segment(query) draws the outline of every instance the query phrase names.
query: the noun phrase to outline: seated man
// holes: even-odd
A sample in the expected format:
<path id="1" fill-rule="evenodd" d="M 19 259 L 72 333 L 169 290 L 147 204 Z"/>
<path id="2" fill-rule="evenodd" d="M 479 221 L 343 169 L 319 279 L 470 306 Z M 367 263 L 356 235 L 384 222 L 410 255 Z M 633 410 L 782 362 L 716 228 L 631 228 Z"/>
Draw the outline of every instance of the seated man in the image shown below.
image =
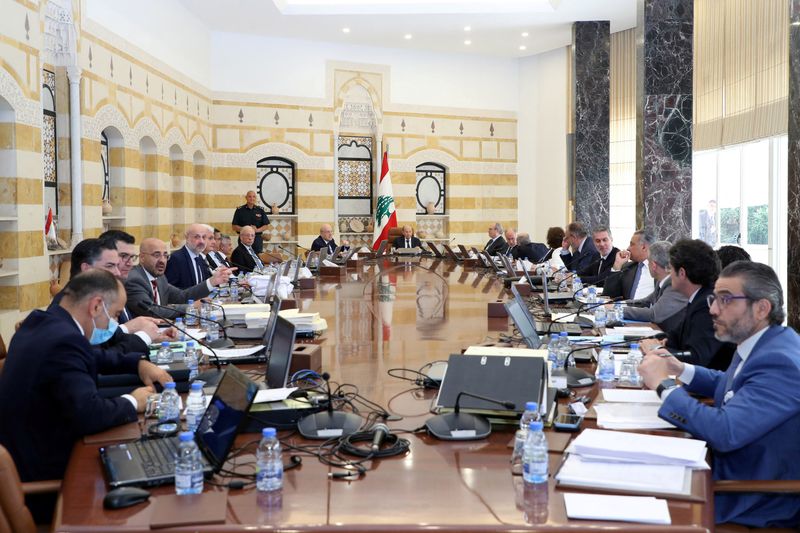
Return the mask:
<path id="1" fill-rule="evenodd" d="M 636 230 L 632 236 L 627 250 L 618 252 L 614 261 L 612 272 L 606 280 L 604 287 L 604 295 L 612 298 L 622 297 L 628 300 L 635 300 L 644 298 L 653 292 L 655 287 L 653 278 L 648 267 L 649 263 L 648 259 L 650 246 L 655 242 L 655 237 L 649 232 L 645 230 Z"/>
<path id="2" fill-rule="evenodd" d="M 689 299 L 672 287 L 669 262 L 669 251 L 672 245 L 667 241 L 658 241 L 649 246 L 648 270 L 656 282 L 655 290 L 645 298 L 628 301 L 624 311 L 624 319 L 655 323 L 663 331 L 673 330 L 679 326 L 682 322 L 685 310 Z"/>
<path id="3" fill-rule="evenodd" d="M 218 249 L 221 239 L 221 234 L 219 239 L 213 238 L 213 229 L 211 226 L 207 226 L 209 229 L 209 233 L 210 237 L 208 238 L 205 253 L 205 258 L 211 270 L 214 270 L 221 266 L 230 267 L 224 255 Z"/>
<path id="4" fill-rule="evenodd" d="M 143 412 L 148 396 L 154 392 L 153 383 L 157 381 L 162 384 L 172 380 L 168 373 L 137 355 L 113 356 L 99 358 L 91 348 L 109 339 L 117 327 L 116 319 L 126 302 L 125 291 L 120 281 L 109 272 L 95 269 L 74 276 L 65 288 L 61 304 L 47 311 L 34 310 L 23 322 L 10 343 L 7 359 L 0 378 L 0 441 L 11 453 L 22 481 L 30 481 L 62 478 L 65 472 L 73 444 L 83 436 L 137 420 L 137 412 Z M 96 384 L 97 375 L 101 373 L 138 373 L 145 386 L 136 389 L 129 395 L 108 399 L 99 396 Z"/>
<path id="5" fill-rule="evenodd" d="M 565 238 L 560 253 L 560 257 L 567 270 L 572 271 L 579 272 L 584 270 L 595 262 L 600 257 L 592 241 L 588 236 L 587 230 L 582 222 L 572 222 L 566 227 Z"/>
<path id="6" fill-rule="evenodd" d="M 610 273 L 616 257 L 619 250 L 613 244 L 612 235 L 610 229 L 605 226 L 599 226 L 592 231 L 592 240 L 599 256 L 596 260 L 576 271 L 584 284 L 602 286 Z"/>
<path id="7" fill-rule="evenodd" d="M 739 246 L 730 245 L 726 245 L 720 247 L 716 252 L 721 264 L 721 268 L 723 269 L 733 262 L 741 260 L 748 261 L 752 260 L 748 252 Z"/>
<path id="8" fill-rule="evenodd" d="M 320 227 L 319 236 L 311 243 L 311 251 L 318 251 L 326 247 L 328 254 L 332 254 L 335 249 L 336 249 L 337 245 L 333 237 L 333 232 L 330 224 L 324 224 Z"/>
<path id="9" fill-rule="evenodd" d="M 409 225 L 404 225 L 402 228 L 403 235 L 396 238 L 392 244 L 393 248 L 412 248 L 414 247 L 421 248 L 422 244 L 418 238 L 414 236 L 413 228 Z"/>
<path id="10" fill-rule="evenodd" d="M 169 284 L 164 274 L 169 256 L 165 242 L 155 238 L 148 238 L 143 240 L 140 246 L 140 264 L 133 268 L 125 284 L 129 302 L 128 309 L 137 316 L 144 315 L 173 319 L 183 314 L 187 310 L 185 305 L 189 299 L 198 300 L 207 296 L 213 287 L 227 282 L 233 269 L 227 268 L 220 268 L 214 272 L 210 278 L 188 289 L 181 290 Z M 174 304 L 175 310 L 159 307 Z"/>
<path id="11" fill-rule="evenodd" d="M 710 366 L 715 360 L 714 367 L 723 369 L 727 367 L 735 348 L 732 344 L 721 342 L 714 334 L 712 319 L 709 310 L 708 296 L 713 293 L 713 288 L 719 272 L 719 262 L 713 249 L 701 240 L 683 239 L 674 244 L 670 250 L 671 279 L 673 288 L 685 296 L 689 302 L 682 322 L 676 328 L 666 330 L 667 338 L 665 342 L 667 349 L 682 361 L 701 366 Z M 650 339 L 642 341 L 642 350 L 646 352 L 658 345 L 659 341 Z"/>
<path id="12" fill-rule="evenodd" d="M 672 357 L 661 357 L 655 354 L 667 355 L 664 349 L 646 355 L 639 369 L 647 388 L 656 389 L 662 400 L 658 416 L 708 443 L 713 452 L 712 472 L 715 480 L 800 480 L 800 437 L 800 337 L 792 329 L 780 326 L 784 319 L 783 292 L 776 274 L 768 265 L 750 262 L 735 262 L 723 270 L 712 291 L 707 295 L 716 338 L 720 341 L 735 343 L 737 355 L 725 372 L 691 365 Z M 748 493 L 716 493 L 714 505 L 716 523 L 732 522 L 752 527 L 797 528 L 800 524 L 800 496 L 794 494 Z M 713 399 L 713 405 L 694 398 L 690 393 Z M 678 376 L 682 385 L 668 378 L 671 374 Z"/>
<path id="13" fill-rule="evenodd" d="M 205 259 L 204 255 L 209 235 L 209 227 L 203 224 L 190 224 L 185 231 L 185 245 L 171 254 L 165 272 L 166 277 L 170 284 L 180 289 L 187 289 L 196 285 L 211 277 L 211 270 Z"/>
<path id="14" fill-rule="evenodd" d="M 261 271 L 265 266 L 253 248 L 255 236 L 255 228 L 252 226 L 245 226 L 241 228 L 239 238 L 239 245 L 232 251 L 230 262 L 239 268 L 240 272 L 248 273 L 256 270 Z"/>
<path id="15" fill-rule="evenodd" d="M 542 258 L 547 254 L 549 250 L 544 244 L 531 242 L 530 237 L 528 233 L 520 233 L 516 235 L 516 242 L 517 246 L 512 250 L 511 254 L 514 259 L 524 259 L 532 263 L 539 263 Z"/>
<path id="16" fill-rule="evenodd" d="M 503 229 L 501 223 L 494 223 L 488 227 L 488 234 L 490 238 L 483 249 L 492 256 L 503 254 L 507 251 L 508 245 L 503 237 Z"/>

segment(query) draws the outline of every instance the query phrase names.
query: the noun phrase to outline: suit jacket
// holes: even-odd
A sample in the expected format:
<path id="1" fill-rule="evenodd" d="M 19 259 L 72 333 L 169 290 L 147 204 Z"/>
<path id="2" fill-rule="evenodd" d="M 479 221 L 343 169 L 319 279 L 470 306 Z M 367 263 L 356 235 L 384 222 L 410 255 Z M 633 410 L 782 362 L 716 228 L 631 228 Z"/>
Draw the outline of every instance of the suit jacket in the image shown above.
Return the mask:
<path id="1" fill-rule="evenodd" d="M 326 244 L 324 240 L 320 235 L 311 243 L 311 251 L 318 251 L 321 249 L 326 247 Z M 335 250 L 337 246 L 335 239 L 331 239 L 327 245 L 329 249 L 329 254 Z"/>
<path id="2" fill-rule="evenodd" d="M 685 362 L 702 366 L 709 366 L 714 358 L 720 361 L 716 366 L 724 368 L 728 366 L 724 362 L 726 357 L 728 364 L 736 348 L 732 343 L 723 343 L 715 338 L 712 320 L 707 302 L 707 296 L 713 292 L 713 287 L 702 287 L 686 309 L 684 318 L 680 326 L 674 329 L 666 330 L 667 336 L 667 347 L 671 352 L 684 351 L 689 351 L 690 355 L 677 357 Z"/>
<path id="3" fill-rule="evenodd" d="M 24 321 L 11 340 L 5 365 L 0 378 L 0 441 L 10 452 L 23 481 L 63 478 L 73 444 L 82 436 L 99 432 L 114 426 L 138 420 L 136 410 L 128 400 L 120 397 L 108 399 L 98 396 L 96 381 L 98 372 L 112 372 L 136 373 L 139 356 L 98 358 L 70 314 L 58 306 L 48 311 L 34 310 Z"/>
<path id="4" fill-rule="evenodd" d="M 624 309 L 624 319 L 633 320 L 654 323 L 664 331 L 673 330 L 681 325 L 688 302 L 688 298 L 673 288 L 669 277 L 662 288 L 661 284 L 657 284 L 655 290 L 647 297 L 637 300 L 630 301 Z"/>
<path id="5" fill-rule="evenodd" d="M 495 255 L 504 253 L 508 247 L 508 245 L 502 235 L 497 237 L 494 241 L 487 242 L 487 245 L 483 248 L 491 255 Z"/>
<path id="6" fill-rule="evenodd" d="M 548 249 L 544 244 L 532 242 L 524 245 L 519 245 L 509 248 L 508 253 L 510 252 L 511 256 L 515 259 L 525 259 L 532 263 L 538 263 L 548 253 Z"/>
<path id="7" fill-rule="evenodd" d="M 560 256 L 567 270 L 580 272 L 579 271 L 584 270 L 600 257 L 591 238 L 587 237 L 580 252 L 574 253 L 569 252 Z"/>
<path id="8" fill-rule="evenodd" d="M 768 479 L 800 479 L 800 404 L 800 338 L 792 329 L 771 325 L 758 341 L 732 382 L 733 396 L 724 402 L 728 377 L 725 372 L 696 367 L 693 379 L 686 386 L 673 390 L 664 400 L 659 410 L 659 416 L 696 437 L 707 441 L 713 452 L 712 472 L 715 479 L 763 480 Z M 715 496 L 715 522 L 734 522 L 754 527 L 797 527 L 800 522 L 800 498 L 796 495 L 776 495 L 753 493 L 722 493 Z M 715 399 L 713 406 L 702 403 L 691 397 L 690 392 Z"/>
<path id="9" fill-rule="evenodd" d="M 584 284 L 603 286 L 605 281 L 610 274 L 617 254 L 620 250 L 613 246 L 611 250 L 604 260 L 600 257 L 599 252 L 597 258 L 581 270 L 576 271 Z"/>
<path id="10" fill-rule="evenodd" d="M 609 272 L 605 280 L 604 285 L 603 295 L 613 298 L 620 297 L 627 299 L 633 298 L 635 288 L 634 283 L 639 263 L 630 261 L 624 265 L 620 271 L 614 272 Z"/>
<path id="11" fill-rule="evenodd" d="M 206 253 L 206 259 L 211 269 L 214 270 L 221 266 L 228 267 L 232 266 L 230 264 L 221 252 L 215 251 Z"/>
<path id="12" fill-rule="evenodd" d="M 195 272 L 196 272 L 196 264 L 185 246 L 170 255 L 165 272 L 165 275 L 170 284 L 180 289 L 187 289 L 197 284 Z M 209 278 L 211 273 L 207 263 L 201 259 L 203 280 Z"/>
<path id="13" fill-rule="evenodd" d="M 231 254 L 231 258 L 232 264 L 238 268 L 238 272 L 248 273 L 249 272 L 253 272 L 257 267 L 256 261 L 248 251 L 244 245 L 240 243 L 233 251 Z"/>
<path id="14" fill-rule="evenodd" d="M 203 282 L 188 289 L 180 289 L 171 285 L 164 275 L 156 278 L 161 306 L 177 304 L 174 312 L 164 309 L 158 309 L 154 311 L 147 311 L 148 307 L 154 303 L 152 286 L 142 265 L 137 265 L 131 271 L 125 283 L 126 290 L 128 297 L 128 307 L 135 316 L 144 315 L 173 319 L 182 315 L 186 308 L 184 304 L 190 299 L 197 300 L 209 295 L 208 282 Z"/>
<path id="15" fill-rule="evenodd" d="M 405 248 L 405 244 L 406 240 L 403 236 L 400 236 L 395 239 L 392 244 L 393 248 Z M 411 240 L 411 247 L 417 247 L 421 248 L 422 244 L 420 240 L 416 236 L 412 236 L 410 240 Z"/>

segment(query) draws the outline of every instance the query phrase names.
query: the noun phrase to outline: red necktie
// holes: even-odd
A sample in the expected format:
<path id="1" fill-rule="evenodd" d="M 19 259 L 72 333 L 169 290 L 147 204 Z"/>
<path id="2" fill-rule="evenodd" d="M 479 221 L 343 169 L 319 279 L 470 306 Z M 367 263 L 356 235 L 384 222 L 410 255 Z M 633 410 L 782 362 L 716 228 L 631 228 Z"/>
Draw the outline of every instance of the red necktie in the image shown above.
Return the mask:
<path id="1" fill-rule="evenodd" d="M 153 279 L 151 282 L 153 290 L 154 299 L 154 303 L 158 305 L 160 305 L 160 300 L 158 291 L 157 286 L 157 280 Z"/>

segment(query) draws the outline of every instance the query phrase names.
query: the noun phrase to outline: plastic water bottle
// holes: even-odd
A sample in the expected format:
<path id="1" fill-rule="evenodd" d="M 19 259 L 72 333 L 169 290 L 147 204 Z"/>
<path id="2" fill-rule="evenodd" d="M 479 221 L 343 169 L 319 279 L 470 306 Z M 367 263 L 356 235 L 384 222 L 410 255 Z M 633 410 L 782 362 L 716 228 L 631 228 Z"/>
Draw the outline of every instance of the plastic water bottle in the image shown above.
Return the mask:
<path id="1" fill-rule="evenodd" d="M 546 439 L 543 433 L 543 423 L 540 421 L 535 421 L 530 423 L 527 437 L 524 448 L 523 471 L 523 478 L 526 483 L 533 484 L 545 483 L 548 479 L 548 447 Z"/>
<path id="2" fill-rule="evenodd" d="M 239 302 L 239 288 L 238 281 L 236 277 L 231 277 L 229 280 L 229 296 L 231 301 L 235 303 Z"/>
<path id="3" fill-rule="evenodd" d="M 186 327 L 196 327 L 198 323 L 196 314 L 196 310 L 194 307 L 194 300 L 190 299 L 187 302 L 187 311 L 185 321 Z"/>
<path id="4" fill-rule="evenodd" d="M 175 463 L 175 486 L 176 494 L 180 495 L 199 494 L 203 492 L 203 467 L 200 452 L 195 442 L 193 433 L 187 431 L 180 434 L 179 439 L 178 453 Z"/>
<path id="5" fill-rule="evenodd" d="M 198 367 L 199 363 L 197 351 L 195 347 L 194 341 L 187 341 L 184 354 L 184 363 L 189 370 L 189 380 L 193 379 L 197 376 L 198 372 Z"/>
<path id="6" fill-rule="evenodd" d="M 258 491 L 274 491 L 282 488 L 283 478 L 283 466 L 280 443 L 277 438 L 275 428 L 268 427 L 262 429 L 262 439 L 257 449 L 256 484 Z"/>
<path id="7" fill-rule="evenodd" d="M 202 388 L 202 384 L 198 382 L 192 384 L 187 400 L 186 420 L 187 426 L 187 430 L 193 433 L 195 432 L 205 411 L 205 405 L 204 396 Z"/>
<path id="8" fill-rule="evenodd" d="M 200 328 L 207 331 L 208 325 L 208 320 L 210 313 L 211 306 L 205 302 L 201 304 L 199 312 L 200 317 L 199 324 Z"/>
<path id="9" fill-rule="evenodd" d="M 596 328 L 606 328 L 608 314 L 606 309 L 604 305 L 600 305 L 594 309 L 594 324 Z"/>
<path id="10" fill-rule="evenodd" d="M 597 298 L 596 287 L 592 286 L 591 285 L 588 289 L 588 294 L 586 303 L 587 307 L 588 307 L 597 303 Z"/>
<path id="11" fill-rule="evenodd" d="M 640 386 L 640 377 L 638 373 L 638 366 L 642 357 L 638 344 L 631 344 L 630 351 L 623 362 L 621 366 L 619 381 L 634 386 Z"/>
<path id="12" fill-rule="evenodd" d="M 573 293 L 577 293 L 583 289 L 583 284 L 581 278 L 576 274 L 578 273 L 573 271 L 572 284 L 572 289 Z"/>
<path id="13" fill-rule="evenodd" d="M 567 332 L 561 332 L 559 338 L 559 342 L 557 354 L 557 362 L 558 368 L 564 368 L 566 362 L 569 356 L 569 353 L 572 349 L 570 341 L 569 341 Z M 573 360 L 569 366 L 574 366 L 574 360 Z"/>
<path id="14" fill-rule="evenodd" d="M 156 364 L 168 364 L 173 362 L 173 353 L 170 347 L 170 343 L 168 341 L 164 341 L 161 343 L 161 347 L 158 351 L 156 355 Z"/>
<path id="15" fill-rule="evenodd" d="M 614 319 L 618 322 L 624 322 L 624 307 L 622 302 L 618 301 L 614 304 L 614 308 L 615 314 Z"/>
<path id="16" fill-rule="evenodd" d="M 540 415 L 538 402 L 530 401 L 526 402 L 525 409 L 521 417 L 520 422 L 520 429 L 527 431 L 531 422 L 541 420 L 541 415 Z"/>
<path id="17" fill-rule="evenodd" d="M 212 307 L 209 311 L 208 317 L 208 321 L 206 323 L 206 341 L 211 342 L 220 339 L 220 325 L 218 324 L 219 318 L 219 313 L 216 307 Z"/>
<path id="18" fill-rule="evenodd" d="M 185 330 L 186 327 L 182 317 L 177 317 L 175 320 L 175 328 L 177 331 L 177 340 L 182 342 L 186 341 L 187 337 L 183 330 Z"/>
<path id="19" fill-rule="evenodd" d="M 615 377 L 615 370 L 613 354 L 608 348 L 602 348 L 598 357 L 598 377 L 601 382 L 612 382 Z"/>
<path id="20" fill-rule="evenodd" d="M 547 345 L 548 355 L 548 360 L 552 362 L 556 366 L 558 359 L 558 353 L 557 355 L 559 340 L 559 335 L 556 333 L 550 333 L 550 339 Z"/>
<path id="21" fill-rule="evenodd" d="M 159 422 L 176 421 L 176 422 L 180 420 L 180 399 L 176 389 L 176 384 L 173 382 L 164 383 L 164 389 L 161 395 L 159 415 Z"/>

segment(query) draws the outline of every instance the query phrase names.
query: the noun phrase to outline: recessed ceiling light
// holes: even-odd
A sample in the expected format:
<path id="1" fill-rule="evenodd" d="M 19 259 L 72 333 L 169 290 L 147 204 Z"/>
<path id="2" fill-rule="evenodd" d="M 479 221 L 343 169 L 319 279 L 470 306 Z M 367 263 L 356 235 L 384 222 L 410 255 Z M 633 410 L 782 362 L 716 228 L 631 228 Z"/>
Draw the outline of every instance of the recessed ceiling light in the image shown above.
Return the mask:
<path id="1" fill-rule="evenodd" d="M 465 32 L 470 32 L 471 30 L 471 26 L 465 26 L 464 29 Z"/>
<path id="2" fill-rule="evenodd" d="M 344 28 L 342 28 L 342 32 L 346 34 L 349 33 L 350 33 L 350 28 L 346 27 Z"/>
<path id="3" fill-rule="evenodd" d="M 407 41 L 408 40 L 412 39 L 412 34 L 405 34 L 404 37 Z"/>
<path id="4" fill-rule="evenodd" d="M 467 46 L 471 45 L 472 41 L 470 40 L 465 40 L 464 43 L 464 45 L 468 45 Z"/>
<path id="5" fill-rule="evenodd" d="M 521 36 L 524 37 L 528 37 L 529 35 L 529 33 L 527 32 L 522 32 Z"/>
<path id="6" fill-rule="evenodd" d="M 524 45 L 520 45 L 519 48 L 519 50 L 523 51 L 526 50 L 527 47 Z"/>

